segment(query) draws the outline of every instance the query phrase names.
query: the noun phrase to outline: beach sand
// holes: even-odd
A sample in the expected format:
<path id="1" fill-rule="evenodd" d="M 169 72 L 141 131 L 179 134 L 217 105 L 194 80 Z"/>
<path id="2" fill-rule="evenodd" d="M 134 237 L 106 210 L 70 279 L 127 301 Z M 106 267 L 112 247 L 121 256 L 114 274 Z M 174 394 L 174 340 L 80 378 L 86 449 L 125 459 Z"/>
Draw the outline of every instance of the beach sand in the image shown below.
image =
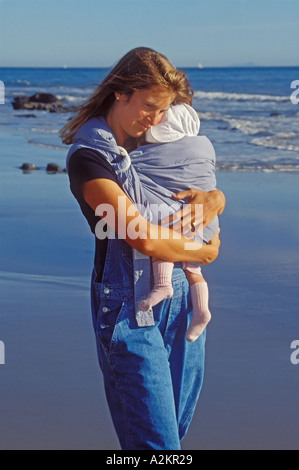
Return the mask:
<path id="1" fill-rule="evenodd" d="M 89 280 L 92 266 L 94 241 L 75 201 L 69 191 L 66 174 L 49 175 L 41 171 L 26 175 L 21 172 L 1 176 L 0 229 L 1 252 L 0 339 L 5 343 L 5 365 L 0 365 L 0 449 L 120 449 L 105 401 L 101 374 L 98 366 L 89 303 Z M 208 329 L 205 381 L 196 412 L 188 434 L 183 442 L 183 449 L 299 449 L 299 409 L 298 405 L 299 367 L 291 363 L 291 342 L 299 338 L 298 294 L 299 266 L 298 174 L 253 172 L 218 172 L 217 174 L 218 185 L 227 195 L 227 207 L 221 218 L 221 253 L 216 262 L 202 269 L 210 287 L 210 306 L 213 317 Z"/>

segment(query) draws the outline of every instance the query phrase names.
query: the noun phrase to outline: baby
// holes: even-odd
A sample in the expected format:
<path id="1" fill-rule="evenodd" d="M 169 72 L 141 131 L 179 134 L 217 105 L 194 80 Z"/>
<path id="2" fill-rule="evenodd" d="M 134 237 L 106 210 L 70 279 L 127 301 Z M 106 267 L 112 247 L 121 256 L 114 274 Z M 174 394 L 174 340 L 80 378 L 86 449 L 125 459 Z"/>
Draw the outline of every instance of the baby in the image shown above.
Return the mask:
<path id="1" fill-rule="evenodd" d="M 206 137 L 198 135 L 200 124 L 198 116 L 193 108 L 185 104 L 172 106 L 165 114 L 161 122 L 156 126 L 150 128 L 145 135 L 146 142 L 154 145 L 144 145 L 130 153 L 132 163 L 137 172 L 144 189 L 151 194 L 155 193 L 159 200 L 164 200 L 164 197 L 191 187 L 196 189 L 209 190 L 216 189 L 215 168 L 215 153 L 212 145 Z M 186 337 L 189 342 L 195 341 L 203 331 L 211 318 L 208 302 L 209 295 L 208 286 L 202 274 L 198 263 L 183 262 L 182 266 L 189 281 L 193 308 L 193 317 L 188 329 Z M 172 296 L 173 292 L 171 279 L 174 264 L 156 259 L 152 259 L 154 286 L 151 292 L 139 303 L 140 309 L 146 311 L 163 300 Z M 200 234 L 200 240 L 208 243 L 218 229 L 218 218 Z M 197 185 L 193 183 L 195 178 Z M 151 203 L 153 198 L 149 196 Z M 192 175 L 191 180 L 187 178 Z"/>

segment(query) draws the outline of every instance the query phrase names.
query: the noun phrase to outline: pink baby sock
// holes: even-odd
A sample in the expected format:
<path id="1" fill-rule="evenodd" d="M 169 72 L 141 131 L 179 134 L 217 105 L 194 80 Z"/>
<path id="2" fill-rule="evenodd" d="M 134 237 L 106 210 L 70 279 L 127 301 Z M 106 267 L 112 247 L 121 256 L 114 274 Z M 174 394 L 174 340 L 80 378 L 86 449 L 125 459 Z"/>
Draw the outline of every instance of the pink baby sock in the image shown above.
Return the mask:
<path id="1" fill-rule="evenodd" d="M 139 307 L 140 305 L 141 310 L 146 311 L 163 300 L 172 296 L 173 294 L 172 281 L 173 263 L 158 260 L 154 260 L 152 264 L 153 268 L 154 286 L 153 290 L 149 294 L 146 299 L 140 302 Z"/>
<path id="2" fill-rule="evenodd" d="M 187 341 L 192 342 L 196 340 L 201 334 L 204 330 L 211 318 L 211 314 L 209 310 L 208 303 L 209 295 L 208 290 L 208 286 L 206 282 L 199 282 L 190 286 L 191 296 L 193 308 L 193 316 L 187 332 L 186 337 Z"/>

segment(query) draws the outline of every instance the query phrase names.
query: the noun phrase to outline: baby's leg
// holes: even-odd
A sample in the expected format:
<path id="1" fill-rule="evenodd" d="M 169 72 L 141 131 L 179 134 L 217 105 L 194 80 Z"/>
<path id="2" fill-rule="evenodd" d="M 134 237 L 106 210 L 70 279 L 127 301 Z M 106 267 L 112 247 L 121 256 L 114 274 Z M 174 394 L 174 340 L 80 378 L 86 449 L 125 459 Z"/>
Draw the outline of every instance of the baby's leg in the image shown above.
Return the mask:
<path id="1" fill-rule="evenodd" d="M 189 267 L 184 265 L 186 276 L 190 285 L 190 289 L 193 308 L 193 316 L 191 322 L 187 331 L 186 338 L 189 342 L 195 341 L 201 334 L 211 319 L 211 314 L 209 310 L 208 303 L 209 295 L 208 290 L 208 286 L 205 280 L 202 275 L 199 267 L 197 268 Z"/>
<path id="2" fill-rule="evenodd" d="M 172 297 L 173 293 L 172 282 L 173 262 L 167 262 L 156 259 L 152 260 L 154 283 L 154 288 L 149 294 L 146 299 L 142 300 L 139 305 L 142 311 L 146 311 L 163 300 L 167 298 Z"/>

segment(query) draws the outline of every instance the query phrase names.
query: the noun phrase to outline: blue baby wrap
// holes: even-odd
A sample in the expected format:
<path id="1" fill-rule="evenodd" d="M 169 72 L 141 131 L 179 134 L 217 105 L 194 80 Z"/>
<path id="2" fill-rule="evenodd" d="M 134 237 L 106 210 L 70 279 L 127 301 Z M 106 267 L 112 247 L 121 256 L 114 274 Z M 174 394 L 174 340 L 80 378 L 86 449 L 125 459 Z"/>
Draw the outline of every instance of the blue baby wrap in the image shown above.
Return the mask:
<path id="1" fill-rule="evenodd" d="M 118 179 L 127 195 L 136 205 L 143 216 L 155 224 L 165 217 L 180 209 L 186 201 L 175 201 L 171 195 L 191 188 L 206 191 L 216 190 L 215 165 L 215 154 L 213 146 L 207 137 L 203 136 L 185 137 L 177 141 L 165 144 L 150 144 L 139 147 L 128 155 L 124 149 L 118 146 L 110 128 L 103 117 L 99 117 L 91 119 L 81 126 L 75 136 L 73 144 L 70 148 L 67 157 L 67 166 L 72 153 L 81 148 L 90 148 L 99 152 L 111 165 L 114 169 Z M 152 309 L 147 312 L 141 311 L 138 306 L 140 301 L 147 295 L 150 289 L 150 258 L 133 249 L 134 269 L 134 282 L 136 317 L 139 326 L 148 326 L 153 324 L 153 318 Z M 194 238 L 201 242 L 209 242 L 218 230 L 218 217 Z"/>

